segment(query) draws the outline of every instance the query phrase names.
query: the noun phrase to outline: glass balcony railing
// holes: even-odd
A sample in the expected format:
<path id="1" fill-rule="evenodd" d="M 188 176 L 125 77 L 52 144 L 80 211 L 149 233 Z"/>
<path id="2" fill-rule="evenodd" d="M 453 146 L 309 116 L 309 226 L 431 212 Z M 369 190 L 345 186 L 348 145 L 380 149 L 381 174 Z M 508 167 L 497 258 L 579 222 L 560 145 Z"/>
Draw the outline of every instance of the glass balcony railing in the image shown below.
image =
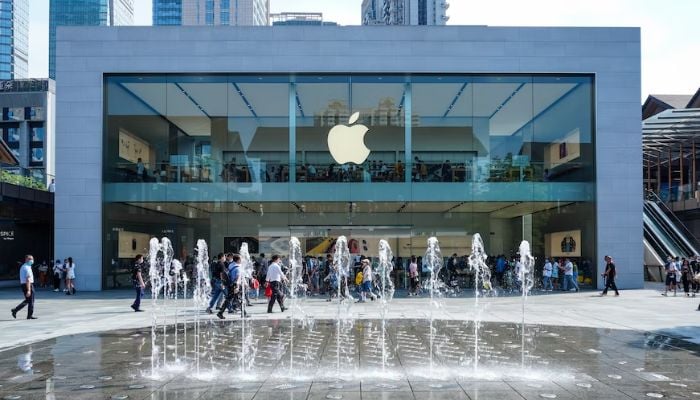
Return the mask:
<path id="1" fill-rule="evenodd" d="M 478 183 L 503 182 L 592 182 L 592 169 L 589 164 L 572 162 L 552 168 L 546 168 L 544 163 L 531 163 L 521 166 L 514 166 L 506 160 L 480 163 L 476 165 L 467 163 L 423 162 L 407 164 L 399 162 L 369 162 L 362 165 L 350 164 L 305 163 L 292 166 L 288 163 L 255 161 L 243 164 L 222 163 L 211 159 L 202 163 L 184 163 L 175 165 L 163 162 L 156 165 L 143 163 L 120 162 L 105 170 L 105 183 L 112 183 L 258 183 L 287 183 L 291 181 L 299 183 L 404 183 L 408 181 L 416 183 L 450 183 L 469 182 Z"/>

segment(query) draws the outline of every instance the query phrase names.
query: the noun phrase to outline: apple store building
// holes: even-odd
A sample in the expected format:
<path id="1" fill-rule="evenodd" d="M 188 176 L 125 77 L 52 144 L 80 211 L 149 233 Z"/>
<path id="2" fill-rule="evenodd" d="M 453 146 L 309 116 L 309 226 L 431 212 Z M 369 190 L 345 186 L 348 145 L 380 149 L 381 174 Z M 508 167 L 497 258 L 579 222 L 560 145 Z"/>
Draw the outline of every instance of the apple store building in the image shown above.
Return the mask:
<path id="1" fill-rule="evenodd" d="M 129 267 L 135 254 L 146 254 L 150 237 L 169 237 L 182 263 L 190 265 L 197 239 L 206 239 L 210 253 L 234 252 L 246 241 L 254 254 L 287 253 L 289 236 L 298 236 L 306 256 L 323 257 L 332 252 L 337 236 L 347 236 L 352 254 L 377 257 L 379 239 L 388 240 L 400 271 L 411 257 L 424 255 L 427 237 L 437 236 L 444 256 L 470 254 L 473 234 L 480 234 L 490 255 L 514 256 L 522 239 L 530 242 L 539 266 L 548 257 L 574 259 L 584 285 L 599 286 L 604 254 L 616 258 L 622 287 L 642 286 L 640 82 L 640 30 L 631 28 L 362 27 L 287 27 L 256 28 L 216 27 L 72 27 L 59 29 L 57 53 L 57 124 L 56 255 L 77 259 L 79 289 L 96 290 L 130 286 Z"/>

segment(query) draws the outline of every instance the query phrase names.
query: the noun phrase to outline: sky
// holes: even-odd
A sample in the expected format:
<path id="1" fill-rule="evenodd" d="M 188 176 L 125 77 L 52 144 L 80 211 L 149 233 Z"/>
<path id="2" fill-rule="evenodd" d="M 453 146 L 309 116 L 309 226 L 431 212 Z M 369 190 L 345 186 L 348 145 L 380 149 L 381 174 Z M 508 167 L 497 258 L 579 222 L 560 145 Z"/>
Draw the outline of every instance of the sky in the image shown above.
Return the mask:
<path id="1" fill-rule="evenodd" d="M 700 0 L 597 0 L 575 1 L 551 0 L 449 0 L 450 6 L 448 12 L 450 25 L 533 26 L 635 26 L 642 27 L 642 100 L 649 94 L 693 94 L 700 86 L 700 74 L 697 69 L 700 64 L 700 40 L 697 35 L 697 18 L 700 14 Z M 342 25 L 358 25 L 360 21 L 360 7 L 362 0 L 271 0 L 271 12 L 293 11 L 322 12 L 325 20 L 337 22 Z M 48 0 L 30 0 L 30 62 L 29 69 L 31 77 L 48 77 Z M 151 0 L 134 0 L 136 25 L 151 25 Z"/>

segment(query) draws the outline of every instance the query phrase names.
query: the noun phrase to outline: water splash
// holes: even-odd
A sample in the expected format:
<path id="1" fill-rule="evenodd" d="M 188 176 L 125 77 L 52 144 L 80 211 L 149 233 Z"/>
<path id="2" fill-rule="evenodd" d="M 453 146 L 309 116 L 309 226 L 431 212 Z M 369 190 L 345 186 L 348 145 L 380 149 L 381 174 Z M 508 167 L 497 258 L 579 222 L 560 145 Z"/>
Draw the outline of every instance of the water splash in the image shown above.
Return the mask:
<path id="1" fill-rule="evenodd" d="M 346 319 L 350 317 L 350 309 L 353 299 L 350 295 L 348 288 L 347 282 L 350 271 L 350 262 L 351 262 L 347 239 L 345 236 L 339 236 L 336 241 L 331 274 L 335 275 L 335 279 L 331 276 L 331 284 L 334 280 L 337 287 L 338 304 L 336 320 L 336 340 L 337 362 L 337 374 L 340 375 L 341 371 L 341 327 Z M 344 306 L 345 314 L 341 313 Z"/>
<path id="2" fill-rule="evenodd" d="M 474 356 L 473 365 L 475 373 L 478 371 L 479 353 L 479 330 L 481 322 L 481 311 L 479 308 L 479 299 L 484 291 L 492 292 L 491 281 L 491 272 L 489 267 L 486 263 L 487 257 L 482 239 L 478 232 L 472 238 L 471 254 L 469 255 L 468 264 L 474 275 L 475 294 L 474 303 Z"/>
<path id="3" fill-rule="evenodd" d="M 530 245 L 528 241 L 523 240 L 519 247 L 520 259 L 518 263 L 517 272 L 521 287 L 522 304 L 521 307 L 522 314 L 521 327 L 521 366 L 525 369 L 525 357 L 526 353 L 525 342 L 526 334 L 525 336 L 526 323 L 525 319 L 526 315 L 526 303 L 529 293 L 533 286 L 534 258 L 531 254 Z"/>
<path id="4" fill-rule="evenodd" d="M 428 268 L 430 275 L 424 286 L 428 287 L 430 295 L 429 318 L 429 364 L 431 377 L 434 366 L 434 343 L 435 339 L 434 316 L 434 309 L 441 309 L 441 304 L 438 300 L 443 296 L 444 284 L 439 276 L 442 269 L 443 261 L 437 237 L 430 237 L 427 241 L 427 248 L 423 262 Z"/>
<path id="5" fill-rule="evenodd" d="M 394 267 L 393 260 L 393 253 L 388 242 L 382 239 L 379 243 L 379 256 L 378 273 L 380 277 L 381 287 L 381 296 L 380 300 L 382 325 L 381 328 L 381 337 L 382 367 L 382 371 L 385 372 L 388 358 L 387 353 L 386 334 L 387 336 L 386 322 L 389 306 L 394 294 L 394 287 L 391 275 Z"/>
<path id="6" fill-rule="evenodd" d="M 194 354 L 196 361 L 196 372 L 198 375 L 201 373 L 200 366 L 201 350 L 200 345 L 200 335 L 201 331 L 199 314 L 201 310 L 207 306 L 211 293 L 211 286 L 209 277 L 208 250 L 207 243 L 200 238 L 197 242 L 196 253 L 196 277 L 194 285 L 193 300 L 195 313 L 194 314 L 194 327 L 195 333 Z"/>
<path id="7" fill-rule="evenodd" d="M 291 237 L 289 244 L 289 263 L 290 273 L 289 288 L 291 307 L 290 334 L 290 355 L 289 368 L 291 377 L 294 366 L 294 332 L 295 320 L 298 316 L 303 320 L 305 316 L 300 304 L 299 297 L 300 291 L 304 296 L 306 292 L 306 286 L 303 282 L 303 261 L 300 240 L 296 237 Z"/>
<path id="8" fill-rule="evenodd" d="M 248 329 L 246 306 L 248 301 L 249 281 L 251 279 L 253 270 L 253 263 L 249 251 L 248 244 L 243 242 L 239 250 L 239 254 L 241 258 L 239 277 L 241 316 L 241 339 L 240 370 L 243 375 L 249 368 L 248 362 L 253 363 L 254 357 L 250 355 L 254 353 L 253 344 L 253 338 Z"/>

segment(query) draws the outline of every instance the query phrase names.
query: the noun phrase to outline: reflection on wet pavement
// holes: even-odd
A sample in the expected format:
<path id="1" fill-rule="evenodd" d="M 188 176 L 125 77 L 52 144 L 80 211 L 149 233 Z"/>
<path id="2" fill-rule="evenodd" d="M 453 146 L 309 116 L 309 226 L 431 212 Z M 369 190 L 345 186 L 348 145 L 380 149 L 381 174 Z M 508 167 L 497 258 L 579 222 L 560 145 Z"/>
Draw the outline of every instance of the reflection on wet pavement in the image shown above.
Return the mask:
<path id="1" fill-rule="evenodd" d="M 158 359 L 152 371 L 150 329 L 126 330 L 61 337 L 0 352 L 0 399 L 256 399 L 543 399 L 700 398 L 700 347 L 669 336 L 621 330 L 542 326 L 528 326 L 526 330 L 526 369 L 521 368 L 521 342 L 519 326 L 505 323 L 482 323 L 480 331 L 478 370 L 474 369 L 474 329 L 470 322 L 458 321 L 437 321 L 433 346 L 434 362 L 431 370 L 427 322 L 418 320 L 389 320 L 386 340 L 380 340 L 381 322 L 373 320 L 363 320 L 337 327 L 334 321 L 324 320 L 295 327 L 293 353 L 290 354 L 290 321 L 251 321 L 247 341 L 252 345 L 242 361 L 239 321 L 208 322 L 206 340 L 201 340 L 198 352 L 180 324 L 177 342 L 172 328 L 168 331 L 165 349 L 157 348 Z M 382 372 L 383 358 L 387 364 Z"/>

